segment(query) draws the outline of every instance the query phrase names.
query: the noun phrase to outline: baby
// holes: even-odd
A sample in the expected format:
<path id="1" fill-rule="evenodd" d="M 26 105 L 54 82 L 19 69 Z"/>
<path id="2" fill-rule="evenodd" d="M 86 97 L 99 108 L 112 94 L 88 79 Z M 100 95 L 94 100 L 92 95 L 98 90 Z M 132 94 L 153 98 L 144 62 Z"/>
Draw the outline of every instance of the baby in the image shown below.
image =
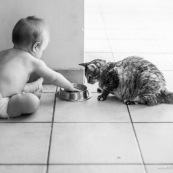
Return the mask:
<path id="1" fill-rule="evenodd" d="M 15 26 L 12 33 L 12 39 L 14 46 L 13 48 L 6 50 L 0 51 L 0 118 L 4 118 L 15 117 L 19 116 L 23 114 L 27 114 L 34 113 L 38 109 L 40 102 L 40 95 L 42 88 L 43 79 L 45 79 L 55 86 L 61 87 L 67 90 L 72 91 L 77 91 L 69 81 L 64 77 L 60 74 L 47 67 L 45 63 L 40 59 L 49 42 L 49 34 L 48 29 L 45 23 L 42 19 L 37 18 L 33 16 L 28 17 L 19 20 Z M 29 78 L 32 73 L 35 73 L 42 77 L 36 81 L 31 83 L 27 83 Z"/>

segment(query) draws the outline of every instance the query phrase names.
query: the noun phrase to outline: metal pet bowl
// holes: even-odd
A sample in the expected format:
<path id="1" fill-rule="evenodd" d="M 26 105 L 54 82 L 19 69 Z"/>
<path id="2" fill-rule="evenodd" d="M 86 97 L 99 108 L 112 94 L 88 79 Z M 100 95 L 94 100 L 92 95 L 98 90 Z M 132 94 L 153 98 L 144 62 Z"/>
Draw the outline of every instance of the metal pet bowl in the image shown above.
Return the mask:
<path id="1" fill-rule="evenodd" d="M 84 101 L 89 99 L 90 97 L 91 99 L 91 93 L 88 91 L 86 86 L 85 85 L 73 83 L 73 86 L 81 91 L 77 92 L 78 91 L 68 91 L 62 88 L 60 88 L 56 95 L 60 100 L 71 101 Z"/>

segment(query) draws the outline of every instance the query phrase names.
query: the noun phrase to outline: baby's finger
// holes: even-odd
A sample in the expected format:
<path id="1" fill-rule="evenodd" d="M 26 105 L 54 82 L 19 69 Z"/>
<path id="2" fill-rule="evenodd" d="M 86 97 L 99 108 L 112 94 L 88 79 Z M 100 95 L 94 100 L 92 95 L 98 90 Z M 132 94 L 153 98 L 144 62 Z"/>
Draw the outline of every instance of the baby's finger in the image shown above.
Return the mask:
<path id="1" fill-rule="evenodd" d="M 74 91 L 78 91 L 79 92 L 81 90 L 74 88 Z"/>

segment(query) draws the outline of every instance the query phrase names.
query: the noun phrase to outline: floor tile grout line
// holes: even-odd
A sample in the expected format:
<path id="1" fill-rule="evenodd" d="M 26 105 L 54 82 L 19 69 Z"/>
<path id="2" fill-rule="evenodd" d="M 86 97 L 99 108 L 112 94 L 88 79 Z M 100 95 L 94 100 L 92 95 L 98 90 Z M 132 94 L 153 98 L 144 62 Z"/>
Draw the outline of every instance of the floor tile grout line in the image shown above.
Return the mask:
<path id="1" fill-rule="evenodd" d="M 110 122 L 112 121 L 108 122 L 110 121 L 106 122 L 91 122 L 93 121 L 89 122 L 81 122 L 83 121 L 79 122 L 75 122 L 77 121 L 73 122 L 74 121 L 69 122 L 58 122 L 54 121 L 54 124 L 67 123 L 73 123 L 80 124 L 78 123 L 89 124 L 94 124 L 92 123 L 101 124 L 109 124 L 107 123 L 115 124 L 113 123 L 118 124 L 130 124 L 132 123 L 127 121 L 121 122 Z M 43 122 L 39 121 L 41 122 L 0 122 L 0 124 L 5 123 L 11 123 L 22 124 L 20 123 L 25 124 L 50 124 L 53 122 Z M 173 124 L 173 121 L 169 122 L 133 122 L 133 124 Z"/>
<path id="2" fill-rule="evenodd" d="M 43 124 L 41 123 L 46 124 L 51 124 L 51 121 L 45 122 L 37 121 L 39 122 L 31 122 L 33 121 L 27 122 L 23 121 L 23 122 L 16 121 L 12 121 L 8 122 L 9 121 L 3 121 L 5 122 L 0 122 L 0 124 L 3 123 L 19 123 L 32 124 Z"/>
<path id="3" fill-rule="evenodd" d="M 84 165 L 85 166 L 101 166 L 105 165 L 103 166 L 116 165 L 138 165 L 145 166 L 141 163 L 52 163 L 49 165 L 63 165 L 61 166 L 65 165 L 78 166 Z"/>
<path id="4" fill-rule="evenodd" d="M 173 122 L 173 121 L 171 122 L 166 122 L 162 121 L 164 122 L 133 122 L 133 124 L 172 124 Z"/>
<path id="5" fill-rule="evenodd" d="M 72 165 L 76 166 L 85 165 L 87 166 L 88 164 L 88 166 L 93 165 L 97 166 L 108 165 L 139 165 L 143 166 L 152 165 L 173 165 L 173 163 L 145 163 L 147 164 L 139 163 L 127 163 L 123 162 L 125 163 L 51 163 L 48 165 Z"/>
<path id="6" fill-rule="evenodd" d="M 161 165 L 159 166 L 163 165 L 161 166 L 167 165 L 171 165 L 172 167 L 173 163 L 144 163 L 146 164 L 140 163 L 127 163 L 123 162 L 125 163 L 49 163 L 49 166 L 53 165 L 57 165 L 61 166 L 66 165 L 79 166 L 84 165 L 88 166 L 86 165 L 91 166 L 89 165 L 97 166 L 108 165 L 106 166 L 113 165 L 139 165 L 143 166 L 146 165 L 144 166 L 153 165 Z M 47 163 L 0 163 L 0 166 L 47 166 Z"/>
<path id="7" fill-rule="evenodd" d="M 131 115 L 130 110 L 127 104 L 127 108 L 131 122 L 131 123 L 135 137 L 138 147 L 142 161 L 142 162 L 144 166 L 145 172 L 147 173 L 148 172 L 146 166 L 145 165 L 144 158 L 143 157 L 141 148 L 139 143 L 135 129 Z"/>
<path id="8" fill-rule="evenodd" d="M 60 123 L 69 124 L 67 123 L 71 124 L 69 123 L 80 124 L 131 124 L 131 122 L 54 122 L 54 124 L 62 124 Z M 173 122 L 133 122 L 133 124 L 173 124 Z"/>
<path id="9" fill-rule="evenodd" d="M 50 155 L 51 149 L 52 137 L 53 131 L 54 119 L 55 113 L 56 99 L 56 95 L 55 93 L 54 100 L 53 110 L 52 119 L 51 128 L 49 141 L 49 145 L 47 159 L 46 169 L 46 173 L 48 173 L 49 169 L 49 165 Z M 56 90 L 57 92 L 57 89 Z"/>
<path id="10" fill-rule="evenodd" d="M 47 166 L 47 163 L 0 163 L 0 166 L 5 166 L 3 165 L 8 166 Z"/>
<path id="11" fill-rule="evenodd" d="M 53 122 L 56 124 L 72 124 L 70 123 L 75 124 L 129 124 L 132 122 Z"/>

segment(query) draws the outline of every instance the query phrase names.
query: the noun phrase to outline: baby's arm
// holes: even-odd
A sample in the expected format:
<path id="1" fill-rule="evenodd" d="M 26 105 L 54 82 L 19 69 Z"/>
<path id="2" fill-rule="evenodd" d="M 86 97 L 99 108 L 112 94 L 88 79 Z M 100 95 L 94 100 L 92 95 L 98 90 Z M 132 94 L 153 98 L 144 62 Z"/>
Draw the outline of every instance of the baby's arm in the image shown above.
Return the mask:
<path id="1" fill-rule="evenodd" d="M 54 71 L 48 67 L 46 65 L 42 60 L 36 59 L 33 62 L 34 72 L 35 72 L 40 76 L 47 80 L 52 84 L 59 87 L 66 89 L 70 91 L 78 91 L 78 90 L 74 88 L 72 84 L 62 75 L 59 73 Z"/>

